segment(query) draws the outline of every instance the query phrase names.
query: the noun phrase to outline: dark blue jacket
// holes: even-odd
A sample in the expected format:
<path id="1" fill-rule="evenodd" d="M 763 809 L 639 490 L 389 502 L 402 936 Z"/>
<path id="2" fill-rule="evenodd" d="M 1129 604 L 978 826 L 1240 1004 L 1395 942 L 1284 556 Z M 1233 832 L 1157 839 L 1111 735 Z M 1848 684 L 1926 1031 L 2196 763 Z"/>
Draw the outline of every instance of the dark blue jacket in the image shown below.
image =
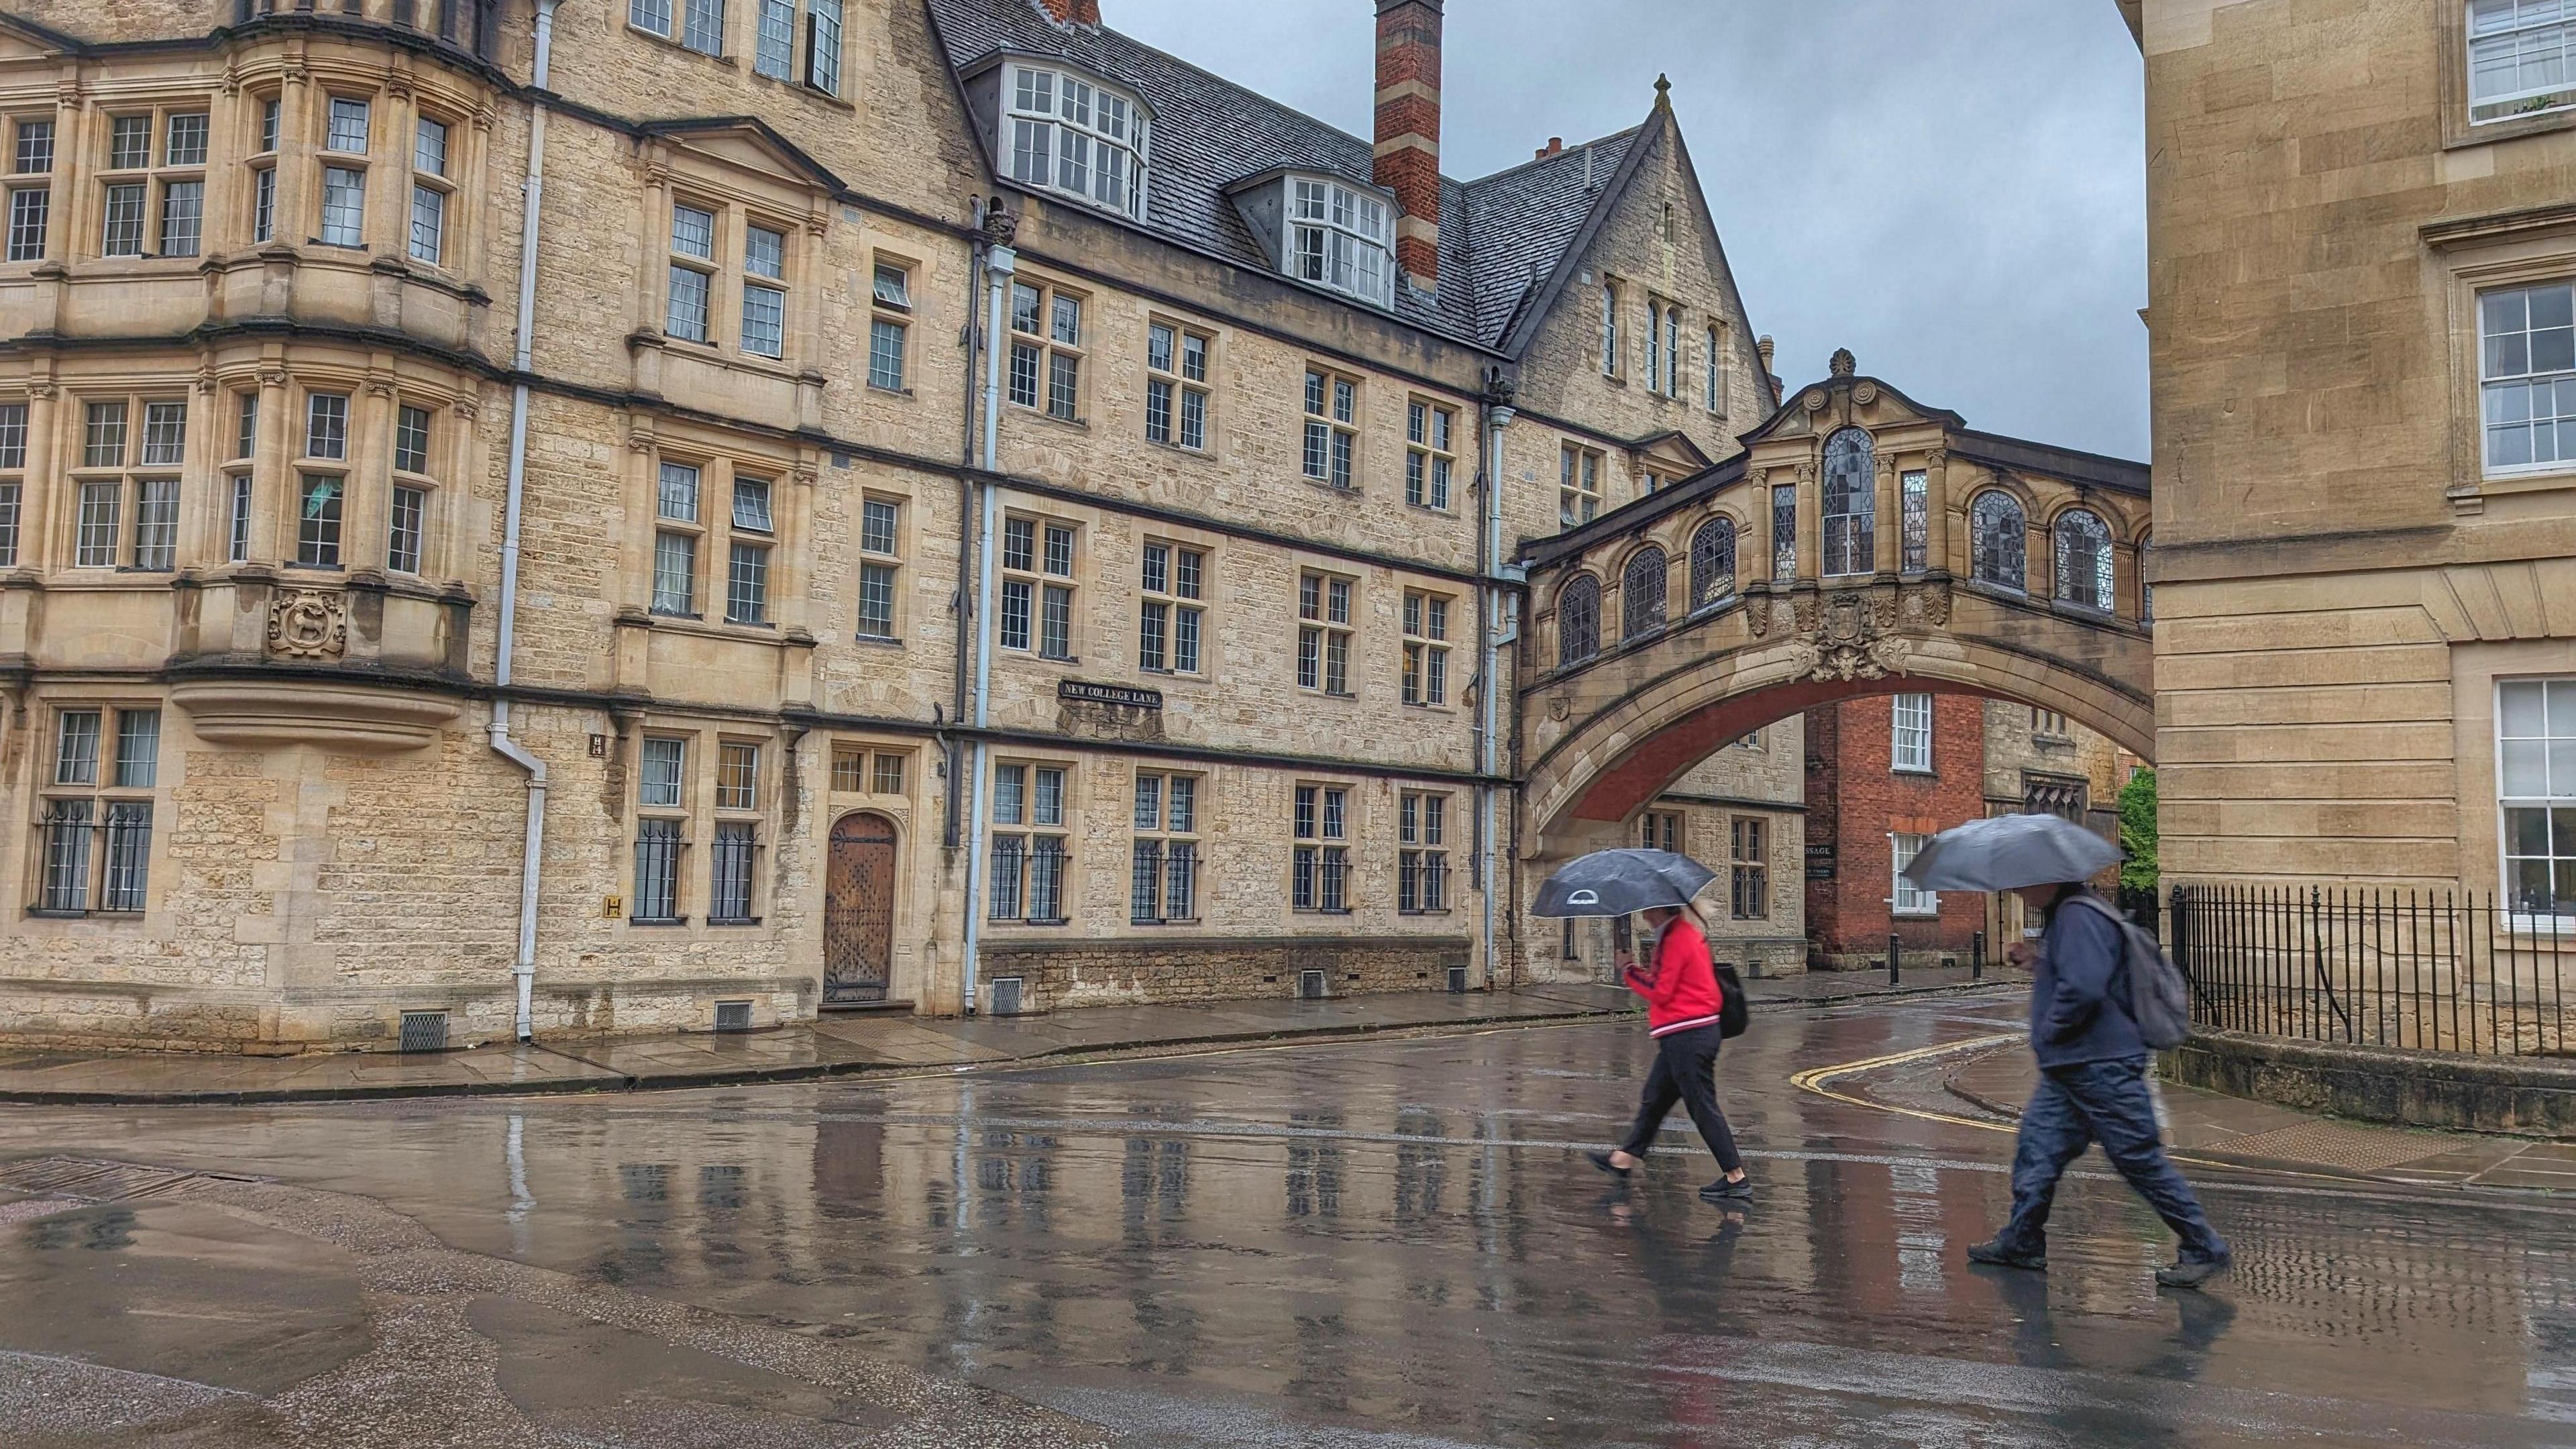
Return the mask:
<path id="1" fill-rule="evenodd" d="M 2148 1051 L 2125 1002 L 2126 979 L 2121 971 L 2124 943 L 2122 932 L 2106 913 L 2063 899 L 2050 911 L 2035 965 L 2029 1016 L 2032 1049 L 2042 1069 L 2144 1056 Z"/>

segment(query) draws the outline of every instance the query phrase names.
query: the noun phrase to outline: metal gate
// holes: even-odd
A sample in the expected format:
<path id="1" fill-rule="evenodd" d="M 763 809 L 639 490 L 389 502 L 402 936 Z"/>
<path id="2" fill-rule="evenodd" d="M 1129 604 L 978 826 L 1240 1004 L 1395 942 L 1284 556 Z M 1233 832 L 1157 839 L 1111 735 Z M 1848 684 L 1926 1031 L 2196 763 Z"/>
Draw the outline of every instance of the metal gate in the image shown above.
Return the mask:
<path id="1" fill-rule="evenodd" d="M 898 840 L 894 825 L 881 815 L 851 814 L 835 824 L 831 833 L 824 929 L 823 1007 L 871 1004 L 886 1000 L 889 991 Z"/>

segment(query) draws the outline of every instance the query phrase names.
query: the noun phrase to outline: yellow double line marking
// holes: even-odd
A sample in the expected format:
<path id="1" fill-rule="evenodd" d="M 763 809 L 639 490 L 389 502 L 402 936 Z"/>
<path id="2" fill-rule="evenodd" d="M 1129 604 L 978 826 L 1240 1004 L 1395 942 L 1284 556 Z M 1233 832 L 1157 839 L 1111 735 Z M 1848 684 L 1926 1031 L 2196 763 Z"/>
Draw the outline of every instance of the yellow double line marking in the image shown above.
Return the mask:
<path id="1" fill-rule="evenodd" d="M 1940 1057 L 1972 1053 L 2020 1041 L 2019 1033 L 2007 1033 L 1914 1049 L 1860 1061 L 1811 1069 L 1794 1074 L 1790 1080 L 1793 1086 L 1842 1103 L 1919 1119 L 2006 1133 L 2016 1132 L 2018 1126 L 1885 1103 L 1835 1090 L 1829 1084 L 1843 1078 Z"/>

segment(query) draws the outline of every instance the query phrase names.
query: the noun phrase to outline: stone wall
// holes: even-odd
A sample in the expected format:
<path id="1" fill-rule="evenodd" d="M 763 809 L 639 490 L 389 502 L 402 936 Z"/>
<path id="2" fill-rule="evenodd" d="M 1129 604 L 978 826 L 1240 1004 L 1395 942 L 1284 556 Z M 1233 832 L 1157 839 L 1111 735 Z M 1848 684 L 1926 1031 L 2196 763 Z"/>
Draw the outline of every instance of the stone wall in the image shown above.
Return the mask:
<path id="1" fill-rule="evenodd" d="M 1092 939 L 1072 945 L 1026 942 L 996 943 L 985 951 L 984 1007 L 991 1007 L 991 979 L 1015 977 L 1023 981 L 1023 1010 L 1041 1011 L 1083 1006 L 1196 1002 L 1300 995 L 1302 972 L 1323 971 L 1331 997 L 1400 991 L 1446 990 L 1451 969 L 1472 969 L 1472 941 L 1465 937 L 1428 937 L 1397 943 L 1378 936 L 1317 936 L 1286 941 L 1275 937 L 1209 937 L 1152 941 L 1131 937 Z"/>

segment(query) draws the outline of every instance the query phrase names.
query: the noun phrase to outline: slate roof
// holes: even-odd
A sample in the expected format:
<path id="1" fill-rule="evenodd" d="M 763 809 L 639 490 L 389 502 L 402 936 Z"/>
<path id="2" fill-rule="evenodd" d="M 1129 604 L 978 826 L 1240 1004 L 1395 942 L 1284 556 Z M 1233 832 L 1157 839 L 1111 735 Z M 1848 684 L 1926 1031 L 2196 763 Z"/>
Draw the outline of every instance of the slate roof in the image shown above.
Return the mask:
<path id="1" fill-rule="evenodd" d="M 1227 187 L 1259 173 L 1283 167 L 1371 182 L 1371 142 L 1293 110 L 1110 29 L 1054 23 L 1030 0 L 924 0 L 952 68 L 963 73 L 999 49 L 1055 56 L 1133 90 L 1152 114 L 1145 227 L 1178 242 L 1266 272 L 1275 267 L 1226 194 Z M 1399 285 L 1394 314 L 1409 323 L 1497 347 L 1538 286 L 1543 286 L 1603 195 L 1641 127 L 1470 183 L 1444 178 L 1440 276 L 1436 298 Z M 1585 186 L 1585 150 L 1591 151 L 1590 187 Z"/>

